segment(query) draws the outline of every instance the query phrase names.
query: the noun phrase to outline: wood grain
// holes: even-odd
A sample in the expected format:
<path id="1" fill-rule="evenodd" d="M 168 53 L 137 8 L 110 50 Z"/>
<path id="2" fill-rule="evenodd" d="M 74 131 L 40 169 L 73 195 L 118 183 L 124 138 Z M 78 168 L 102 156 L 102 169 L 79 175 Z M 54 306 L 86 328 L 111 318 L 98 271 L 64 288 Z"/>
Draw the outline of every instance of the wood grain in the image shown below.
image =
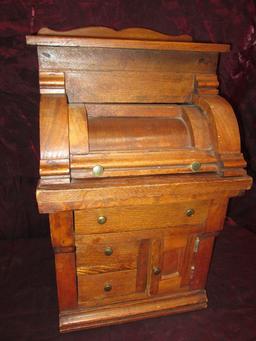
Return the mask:
<path id="1" fill-rule="evenodd" d="M 216 129 L 217 135 L 217 149 L 219 153 L 232 153 L 240 153 L 240 137 L 238 124 L 233 110 L 230 104 L 223 98 L 219 96 L 204 96 L 200 95 L 194 97 L 194 102 L 199 106 L 206 112 L 208 116 L 213 116 L 213 121 L 215 126 L 211 129 Z"/>
<path id="2" fill-rule="evenodd" d="M 142 230 L 152 228 L 158 228 L 182 225 L 191 225 L 202 224 L 205 222 L 208 212 L 209 201 L 193 201 L 186 201 L 179 203 L 160 205 L 143 205 L 115 207 L 111 208 L 103 207 L 97 209 L 83 210 L 75 211 L 76 234 L 84 234 L 101 233 L 135 230 Z M 100 216 L 104 216 L 108 219 L 104 225 L 98 224 L 97 219 Z M 186 216 L 186 209 L 192 208 L 195 210 L 195 214 L 190 217 Z"/>
<path id="3" fill-rule="evenodd" d="M 65 82 L 65 77 L 63 72 L 48 72 L 40 71 L 39 76 L 40 93 L 43 94 L 65 94 L 65 86 L 64 88 Z"/>
<path id="4" fill-rule="evenodd" d="M 139 300 L 132 302 L 125 302 L 103 309 L 80 309 L 75 312 L 62 313 L 60 317 L 60 328 L 62 332 L 66 332 L 74 330 L 80 330 L 86 328 L 91 328 L 101 326 L 114 324 L 122 322 L 134 321 L 144 319 L 145 315 L 149 318 L 200 309 L 207 307 L 207 297 L 205 291 L 201 291 L 193 291 L 184 293 L 181 295 L 172 295 L 163 297 L 159 297 L 149 300 Z"/>
<path id="5" fill-rule="evenodd" d="M 73 246 L 75 245 L 74 238 L 73 217 L 73 212 L 71 211 L 62 211 L 64 212 L 59 212 L 54 214 L 50 214 L 49 216 L 49 220 L 51 228 L 51 238 L 53 246 L 53 247 L 58 248 Z"/>
<path id="6" fill-rule="evenodd" d="M 99 118 L 93 118 L 89 119 L 89 138 L 90 152 L 109 151 L 155 150 L 163 150 L 187 148 L 191 146 L 191 138 L 184 122 L 180 119 L 159 118 L 153 117 L 149 118 L 139 117 L 120 117 L 116 118 L 106 117 L 108 118 L 103 117 Z"/>
<path id="7" fill-rule="evenodd" d="M 194 88 L 194 79 L 193 74 L 181 74 L 173 72 L 157 72 L 153 71 L 148 73 L 136 71 L 113 71 L 109 72 L 89 71 L 72 72 L 67 71 L 65 75 L 66 92 L 70 102 L 105 103 L 176 103 L 191 102 L 192 98 L 192 92 Z"/>
<path id="8" fill-rule="evenodd" d="M 143 179 L 133 178 L 128 180 L 102 179 L 99 183 L 99 179 L 89 181 L 81 183 L 74 182 L 67 187 L 66 185 L 56 185 L 49 188 L 46 186 L 38 187 L 37 194 L 37 200 L 40 212 L 46 213 L 74 209 L 109 207 L 119 206 L 140 205 L 142 201 L 145 204 L 161 204 L 184 201 L 184 197 L 188 199 L 195 199 L 201 200 L 218 198 L 219 195 L 230 197 L 238 195 L 240 191 L 251 187 L 252 179 L 246 176 L 241 177 L 223 178 L 214 175 L 210 176 L 201 176 L 185 175 L 181 177 L 168 176 L 160 177 L 144 177 Z"/>
<path id="9" fill-rule="evenodd" d="M 99 47 L 83 47 L 79 49 L 75 47 L 38 46 L 39 65 L 42 71 L 54 70 L 71 71 L 79 71 L 83 70 L 90 71 L 139 71 L 150 72 L 154 71 L 163 72 L 170 72 L 174 70 L 179 73 L 196 73 L 197 75 L 215 73 L 217 64 L 218 56 L 216 52 L 209 53 L 201 52 L 191 52 L 188 54 L 178 51 L 169 51 L 124 49 L 107 49 Z"/>
<path id="10" fill-rule="evenodd" d="M 206 238 L 200 238 L 199 250 L 196 254 L 194 261 L 194 265 L 195 269 L 193 273 L 193 276 L 191 281 L 190 284 L 191 289 L 195 289 L 204 288 L 206 284 L 207 277 L 211 258 L 212 253 L 213 245 L 215 238 L 214 236 L 209 236 Z"/>
<path id="11" fill-rule="evenodd" d="M 68 36 L 72 36 L 79 37 L 77 36 L 88 37 L 116 38 L 129 39 L 144 39 L 148 40 L 179 41 L 190 41 L 192 40 L 191 36 L 187 35 L 172 35 L 161 33 L 157 31 L 151 30 L 146 28 L 134 27 L 127 28 L 120 30 L 116 30 L 112 28 L 101 26 L 92 26 L 90 27 L 79 28 L 75 29 L 66 31 L 55 31 L 48 28 L 41 28 L 38 33 L 38 35 L 49 35 Z"/>
<path id="12" fill-rule="evenodd" d="M 96 38 L 76 37 L 54 36 L 26 36 L 26 41 L 28 45 L 36 45 L 59 46 L 89 47 L 119 48 L 126 49 L 160 50 L 165 51 L 165 50 L 184 51 L 212 52 L 228 52 L 230 49 L 230 45 L 224 44 L 203 43 L 185 42 L 177 41 L 179 42 L 171 41 L 151 40 L 129 39 L 120 39 L 112 38 L 114 39 Z"/>
<path id="13" fill-rule="evenodd" d="M 130 28 L 119 31 L 104 27 L 90 27 L 64 32 L 41 29 L 39 36 L 27 36 L 28 44 L 37 45 L 38 53 L 41 97 L 40 110 L 40 180 L 37 190 L 37 201 L 40 212 L 50 213 L 50 227 L 55 260 L 60 317 L 60 329 L 64 332 L 204 308 L 208 304 L 204 289 L 209 269 L 214 239 L 222 228 L 229 198 L 250 188 L 252 179 L 246 175 L 244 158 L 240 150 L 239 130 L 232 107 L 218 95 L 218 81 L 216 73 L 219 52 L 227 52 L 230 46 L 223 44 L 193 43 L 188 35 L 175 37 L 141 28 Z M 96 174 L 93 167 L 101 165 L 102 174 Z M 197 169 L 191 167 L 198 163 L 202 166 Z"/>
<path id="14" fill-rule="evenodd" d="M 88 131 L 87 113 L 84 104 L 69 104 L 69 131 L 70 153 L 73 154 L 87 154 L 89 150 Z"/>
<path id="15" fill-rule="evenodd" d="M 171 119 L 175 119 L 182 118 L 182 108 L 180 105 L 170 104 L 169 105 L 165 104 L 117 104 L 119 103 L 111 104 L 90 104 L 86 103 L 86 110 L 88 114 L 89 118 L 104 117 L 139 117 L 152 117 L 157 118 L 162 117 Z"/>
<path id="16" fill-rule="evenodd" d="M 69 143 L 68 126 L 67 99 L 65 95 L 41 95 L 40 106 L 40 155 L 41 159 L 40 164 L 40 175 L 45 177 L 45 182 L 47 182 L 47 176 L 57 176 L 57 179 L 64 177 L 65 181 L 69 182 L 69 178 L 65 177 L 69 175 Z"/>
<path id="17" fill-rule="evenodd" d="M 70 310 L 76 308 L 78 304 L 77 295 L 77 288 L 75 268 L 75 255 L 72 251 L 72 253 L 59 253 L 55 254 L 55 263 L 57 286 L 58 298 L 58 302 L 60 311 Z"/>
<path id="18" fill-rule="evenodd" d="M 103 305 L 105 299 L 110 299 L 107 301 L 114 302 L 120 300 L 120 296 L 124 299 L 126 295 L 136 292 L 136 270 L 129 270 L 125 271 L 108 273 L 104 273 L 93 275 L 78 275 L 78 297 L 79 303 L 83 303 L 84 306 L 91 305 Z M 104 285 L 108 283 L 112 285 L 112 290 L 108 292 L 104 291 Z"/>

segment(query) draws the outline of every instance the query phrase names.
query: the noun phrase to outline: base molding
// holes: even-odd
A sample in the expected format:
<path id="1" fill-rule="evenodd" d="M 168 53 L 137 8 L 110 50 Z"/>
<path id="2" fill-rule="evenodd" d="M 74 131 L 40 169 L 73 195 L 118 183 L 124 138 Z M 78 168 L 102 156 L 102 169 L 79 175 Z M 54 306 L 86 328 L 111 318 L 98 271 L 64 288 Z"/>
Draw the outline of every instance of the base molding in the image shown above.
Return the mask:
<path id="1" fill-rule="evenodd" d="M 60 314 L 60 331 L 64 333 L 78 330 L 104 326 L 108 325 L 124 323 L 138 320 L 146 318 L 150 318 L 195 310 L 203 309 L 207 307 L 207 298 L 205 290 L 183 293 L 179 295 L 175 295 L 155 298 L 112 305 L 107 307 L 90 308 L 80 307 L 78 309 L 64 312 Z"/>

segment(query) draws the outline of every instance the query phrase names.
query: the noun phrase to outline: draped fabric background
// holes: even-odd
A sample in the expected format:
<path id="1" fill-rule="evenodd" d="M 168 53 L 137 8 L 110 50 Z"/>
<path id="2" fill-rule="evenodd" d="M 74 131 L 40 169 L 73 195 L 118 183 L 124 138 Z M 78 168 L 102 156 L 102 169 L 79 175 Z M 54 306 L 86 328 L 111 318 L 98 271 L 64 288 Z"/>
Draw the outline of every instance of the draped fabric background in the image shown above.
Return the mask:
<path id="1" fill-rule="evenodd" d="M 39 300 L 41 308 L 39 279 L 35 276 L 39 262 L 43 280 L 54 282 L 54 272 L 46 274 L 49 266 L 53 266 L 50 250 L 48 220 L 47 216 L 38 214 L 35 197 L 35 190 L 38 176 L 39 154 L 39 104 L 38 71 L 36 48 L 25 45 L 25 35 L 36 33 L 41 27 L 48 27 L 57 30 L 65 30 L 87 26 L 106 26 L 118 29 L 130 27 L 143 27 L 169 34 L 190 34 L 194 41 L 226 43 L 232 44 L 232 52 L 221 56 L 219 68 L 220 94 L 229 100 L 235 110 L 239 122 L 242 139 L 242 148 L 248 163 L 250 173 L 256 176 L 256 6 L 253 0 L 189 0 L 183 1 L 171 0 L 52 0 L 0 0 L 0 169 L 0 277 L 0 292 L 6 295 L 3 300 L 7 315 L 13 308 L 15 302 L 25 302 L 29 296 L 33 298 L 30 306 L 37 307 Z M 238 222 L 251 229 L 256 231 L 256 215 L 255 204 L 256 192 L 255 188 L 244 197 L 233 200 L 230 206 L 229 215 Z M 43 304 L 56 304 L 56 293 L 49 289 L 50 284 L 45 282 L 43 294 L 47 299 Z M 195 313 L 189 328 L 191 332 L 194 323 L 200 326 L 199 314 Z M 20 265 L 27 264 L 34 272 L 15 273 L 25 268 Z M 119 334 L 123 329 L 116 327 L 115 340 L 120 340 Z M 141 328 L 149 327 L 150 321 L 136 325 Z M 254 320 L 245 320 L 249 332 Z M 12 305 L 9 300 L 13 292 L 17 292 Z M 103 331 L 98 333 L 98 340 L 104 340 Z M 31 309 L 17 306 L 16 314 L 25 309 Z M 242 234 L 240 230 L 233 235 L 239 239 Z M 28 290 L 19 292 L 19 285 Z M 243 286 L 237 277 L 236 285 Z M 214 322 L 220 325 L 222 317 Z M 235 318 L 238 323 L 240 318 L 238 313 Z M 229 313 L 224 311 L 223 320 Z M 38 340 L 30 335 L 29 340 Z M 218 277 L 212 282 L 217 285 Z M 230 249 L 230 259 L 232 264 L 232 253 Z M 252 253 L 247 249 L 248 258 Z M 17 278 L 17 282 L 13 283 L 13 278 Z M 179 318 L 173 321 L 173 327 Z M 19 337 L 12 340 L 24 340 Z M 21 318 L 17 323 L 23 323 Z M 57 317 L 55 309 L 53 315 Z M 47 325 L 41 324 L 46 329 Z"/>
<path id="2" fill-rule="evenodd" d="M 39 101 L 37 56 L 35 47 L 25 45 L 25 35 L 35 33 L 43 26 L 58 30 L 64 30 L 93 25 L 107 26 L 117 29 L 129 27 L 144 27 L 171 34 L 190 34 L 195 41 L 232 43 L 232 52 L 221 56 L 219 67 L 220 93 L 233 104 L 240 126 L 244 153 L 252 173 L 256 173 L 256 30 L 256 8 L 253 0 L 207 0 L 178 1 L 174 0 L 125 0 L 87 0 L 82 1 L 58 0 L 0 0 L 0 66 L 1 70 L 0 85 L 0 190 L 0 239 L 29 238 L 47 236 L 48 232 L 47 217 L 38 216 L 34 193 L 38 175 L 39 147 L 38 105 Z M 242 204 L 246 210 L 247 201 L 243 199 Z M 233 211 L 241 204 L 239 200 Z M 241 218 L 236 213 L 236 219 Z"/>

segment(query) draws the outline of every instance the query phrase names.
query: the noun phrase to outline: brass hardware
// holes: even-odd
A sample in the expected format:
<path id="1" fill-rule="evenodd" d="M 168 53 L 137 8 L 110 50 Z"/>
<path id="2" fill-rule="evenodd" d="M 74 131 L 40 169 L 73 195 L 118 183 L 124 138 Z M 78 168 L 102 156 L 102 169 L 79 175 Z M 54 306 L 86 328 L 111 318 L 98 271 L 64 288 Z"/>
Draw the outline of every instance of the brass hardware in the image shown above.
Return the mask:
<path id="1" fill-rule="evenodd" d="M 103 166 L 99 165 L 95 165 L 97 166 L 94 166 L 92 170 L 93 176 L 97 177 L 102 175 L 104 171 L 104 170 Z"/>
<path id="2" fill-rule="evenodd" d="M 159 275 L 161 273 L 161 269 L 159 267 L 155 266 L 154 265 L 153 270 L 154 275 Z"/>
<path id="3" fill-rule="evenodd" d="M 107 256 L 109 256 L 113 254 L 113 249 L 110 247 L 106 247 L 104 251 L 104 254 Z"/>
<path id="4" fill-rule="evenodd" d="M 190 209 L 187 209 L 185 213 L 186 215 L 186 216 L 190 217 L 194 215 L 195 214 L 195 210 L 192 208 L 188 208 Z"/>
<path id="5" fill-rule="evenodd" d="M 107 220 L 108 219 L 104 216 L 100 216 L 97 218 L 97 222 L 100 224 L 105 224 Z"/>
<path id="6" fill-rule="evenodd" d="M 195 271 L 195 266 L 193 264 L 191 267 L 191 271 Z"/>
<path id="7" fill-rule="evenodd" d="M 199 249 L 200 239 L 198 236 L 195 240 L 194 247 L 194 253 L 197 253 Z"/>
<path id="8" fill-rule="evenodd" d="M 194 172 L 195 172 L 199 171 L 201 167 L 201 163 L 197 161 L 193 161 L 195 162 L 192 162 L 191 166 L 191 170 Z"/>
<path id="9" fill-rule="evenodd" d="M 112 289 L 112 285 L 109 283 L 105 283 L 104 287 L 104 291 L 107 292 L 111 291 Z"/>

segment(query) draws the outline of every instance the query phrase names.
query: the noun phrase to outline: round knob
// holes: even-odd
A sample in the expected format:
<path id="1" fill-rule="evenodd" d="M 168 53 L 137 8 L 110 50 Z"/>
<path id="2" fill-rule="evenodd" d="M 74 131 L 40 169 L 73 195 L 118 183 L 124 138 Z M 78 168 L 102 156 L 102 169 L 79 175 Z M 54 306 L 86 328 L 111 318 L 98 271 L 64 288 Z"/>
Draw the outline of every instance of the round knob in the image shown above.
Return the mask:
<path id="1" fill-rule="evenodd" d="M 112 285 L 109 283 L 105 283 L 104 287 L 104 291 L 107 292 L 111 291 L 112 289 Z"/>
<path id="2" fill-rule="evenodd" d="M 194 172 L 195 172 L 199 171 L 201 167 L 201 163 L 197 161 L 193 161 L 195 162 L 192 162 L 191 166 L 191 170 Z"/>
<path id="3" fill-rule="evenodd" d="M 94 166 L 92 170 L 93 176 L 96 176 L 97 177 L 102 175 L 104 171 L 104 170 L 103 166 L 99 165 L 95 165 L 97 166 Z"/>
<path id="4" fill-rule="evenodd" d="M 107 256 L 109 256 L 113 254 L 113 249 L 110 247 L 106 247 L 104 251 L 104 254 Z"/>
<path id="5" fill-rule="evenodd" d="M 155 266 L 154 265 L 153 270 L 154 275 L 159 275 L 161 273 L 161 269 L 159 267 Z"/>
<path id="6" fill-rule="evenodd" d="M 186 215 L 186 216 L 190 217 L 194 215 L 195 214 L 195 210 L 192 208 L 188 208 L 190 209 L 187 209 L 185 213 Z"/>
<path id="7" fill-rule="evenodd" d="M 100 216 L 97 218 L 97 222 L 100 224 L 105 224 L 107 220 L 108 219 L 104 216 Z"/>

